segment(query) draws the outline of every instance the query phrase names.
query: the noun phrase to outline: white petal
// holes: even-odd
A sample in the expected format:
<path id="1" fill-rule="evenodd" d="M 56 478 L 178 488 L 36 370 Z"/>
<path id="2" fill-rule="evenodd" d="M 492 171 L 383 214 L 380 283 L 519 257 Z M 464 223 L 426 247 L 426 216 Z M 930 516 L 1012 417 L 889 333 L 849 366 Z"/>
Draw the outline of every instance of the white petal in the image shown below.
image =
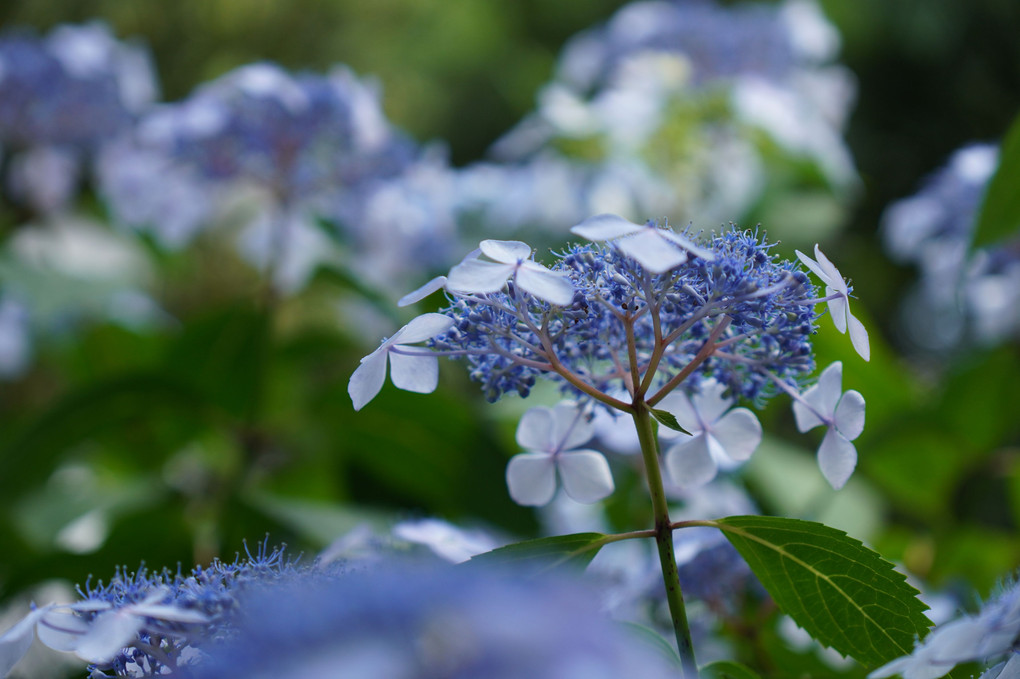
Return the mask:
<path id="1" fill-rule="evenodd" d="M 551 455 L 540 453 L 524 453 L 515 456 L 509 461 L 506 472 L 506 480 L 511 498 L 518 504 L 528 506 L 541 506 L 547 504 L 552 498 L 555 492 L 555 464 Z"/>
<path id="2" fill-rule="evenodd" d="M 840 361 L 836 361 L 828 366 L 820 375 L 816 384 L 805 392 L 803 396 L 814 408 L 827 417 L 831 417 L 842 394 L 841 384 L 842 372 L 842 365 Z"/>
<path id="3" fill-rule="evenodd" d="M 590 450 L 579 450 L 560 454 L 555 459 L 565 491 L 569 497 L 578 502 L 589 504 L 596 502 L 610 495 L 614 489 L 614 483 L 608 463 L 601 453 Z"/>
<path id="4" fill-rule="evenodd" d="M 426 394 L 434 392 L 438 384 L 438 360 L 436 356 L 429 354 L 408 355 L 391 351 L 389 355 L 390 365 L 390 377 L 393 384 L 400 389 L 413 392 Z"/>
<path id="5" fill-rule="evenodd" d="M 834 489 L 841 489 L 856 468 L 857 454 L 854 445 L 841 434 L 831 427 L 826 434 L 818 451 L 818 462 L 823 475 Z"/>
<path id="6" fill-rule="evenodd" d="M 480 248 L 481 252 L 490 258 L 498 262 L 506 264 L 515 264 L 520 260 L 526 260 L 531 256 L 532 248 L 524 242 L 517 241 L 485 240 L 480 243 Z"/>
<path id="7" fill-rule="evenodd" d="M 454 324 L 453 318 L 437 313 L 427 313 L 413 319 L 395 333 L 387 343 L 392 344 L 410 344 L 422 341 L 439 335 L 450 329 Z"/>
<path id="8" fill-rule="evenodd" d="M 912 665 L 912 660 L 910 656 L 898 658 L 875 670 L 869 674 L 867 679 L 886 679 L 900 674 Z"/>
<path id="9" fill-rule="evenodd" d="M 209 622 L 209 617 L 196 610 L 184 608 L 170 604 L 149 604 L 141 603 L 132 605 L 130 609 L 133 614 L 150 618 L 154 618 L 171 622 L 199 624 Z"/>
<path id="10" fill-rule="evenodd" d="M 520 421 L 516 433 L 516 441 L 523 448 L 527 450 L 551 453 L 555 451 L 558 443 L 555 439 L 555 419 L 552 409 L 539 406 L 532 408 L 525 412 Z"/>
<path id="11" fill-rule="evenodd" d="M 865 401 L 862 395 L 854 390 L 848 390 L 841 398 L 835 410 L 835 426 L 842 435 L 850 441 L 854 440 L 862 433 L 865 423 Z"/>
<path id="12" fill-rule="evenodd" d="M 685 251 L 676 247 L 660 236 L 656 229 L 647 228 L 635 235 L 626 237 L 616 242 L 618 249 L 626 255 L 638 261 L 642 267 L 652 273 L 660 274 L 670 270 L 687 261 L 687 255 Z"/>
<path id="13" fill-rule="evenodd" d="M 837 330 L 841 333 L 845 333 L 847 328 L 847 322 L 846 317 L 849 312 L 847 298 L 842 296 L 835 299 L 829 300 L 827 304 L 830 315 Z M 826 294 L 830 294 L 834 290 L 830 287 L 826 287 Z"/>
<path id="14" fill-rule="evenodd" d="M 90 630 L 80 640 L 75 650 L 76 654 L 83 659 L 90 662 L 100 663 L 109 661 L 133 640 L 144 625 L 144 619 L 126 612 L 118 610 L 113 610 L 101 614 L 92 621 Z"/>
<path id="15" fill-rule="evenodd" d="M 60 651 L 74 651 L 82 638 L 90 629 L 90 623 L 83 618 L 68 612 L 58 611 L 50 611 L 45 614 L 37 627 L 37 635 L 41 642 L 52 649 Z"/>
<path id="16" fill-rule="evenodd" d="M 36 624 L 49 609 L 48 607 L 32 611 L 23 618 L 0 637 L 0 676 L 6 677 L 11 670 L 28 651 L 35 637 L 34 630 Z"/>
<path id="17" fill-rule="evenodd" d="M 831 276 L 821 268 L 818 263 L 813 260 L 808 256 L 798 250 L 794 251 L 802 263 L 810 269 L 824 284 L 829 285 L 831 284 Z"/>
<path id="18" fill-rule="evenodd" d="M 826 283 L 845 296 L 847 295 L 847 287 L 839 271 L 820 249 L 817 243 L 814 250 L 818 264 L 821 269 L 826 275 L 828 279 Z"/>
<path id="19" fill-rule="evenodd" d="M 709 449 L 708 437 L 700 434 L 673 445 L 667 452 L 665 461 L 668 472 L 675 483 L 683 487 L 692 487 L 706 484 L 714 478 L 717 472 L 717 465 Z"/>
<path id="20" fill-rule="evenodd" d="M 714 261 L 715 257 L 714 253 L 710 250 L 697 245 L 694 241 L 671 230 L 666 229 L 657 231 L 661 237 L 667 239 L 690 253 L 708 261 Z"/>
<path id="21" fill-rule="evenodd" d="M 797 429 L 802 433 L 806 432 L 818 426 L 826 424 L 816 413 L 800 401 L 796 400 L 792 402 L 792 407 L 795 418 Z M 801 396 L 807 395 L 813 389 L 818 387 L 812 387 Z"/>
<path id="22" fill-rule="evenodd" d="M 723 396 L 728 387 L 713 379 L 707 381 L 701 385 L 701 391 L 691 397 L 691 402 L 699 415 L 702 422 L 711 423 L 718 419 L 733 404 L 734 399 Z"/>
<path id="23" fill-rule="evenodd" d="M 554 272 L 539 264 L 527 260 L 516 272 L 515 283 L 523 290 L 539 298 L 559 306 L 567 306 L 571 304 L 574 294 L 574 287 L 568 276 L 564 273 Z"/>
<path id="24" fill-rule="evenodd" d="M 362 359 L 361 363 L 351 376 L 348 387 L 348 392 L 352 400 L 354 409 L 359 410 L 376 396 L 380 391 L 385 380 L 387 361 L 389 346 L 384 345 L 371 354 Z"/>
<path id="25" fill-rule="evenodd" d="M 420 301 L 446 285 L 447 280 L 447 276 L 438 276 L 425 283 L 424 285 L 400 298 L 397 303 L 397 307 L 405 307 Z"/>
<path id="26" fill-rule="evenodd" d="M 725 452 L 726 456 L 735 461 L 743 461 L 749 459 L 760 443 L 762 438 L 762 426 L 753 412 L 746 408 L 735 408 L 718 420 L 712 428 L 712 433 Z"/>
<path id="27" fill-rule="evenodd" d="M 448 290 L 467 293 L 491 293 L 501 290 L 510 276 L 514 273 L 515 265 L 490 262 L 477 259 L 470 259 L 457 265 L 450 271 L 446 286 Z"/>
<path id="28" fill-rule="evenodd" d="M 564 401 L 556 405 L 552 410 L 554 425 L 553 439 L 557 450 L 571 450 L 585 444 L 594 436 L 595 430 L 594 424 L 585 417 L 583 412 L 573 401 Z"/>
<path id="29" fill-rule="evenodd" d="M 849 306 L 847 306 L 847 318 L 849 326 L 850 335 L 853 346 L 859 355 L 866 361 L 870 361 L 870 349 L 868 335 L 867 331 L 861 322 L 849 312 Z"/>
<path id="30" fill-rule="evenodd" d="M 949 666 L 968 661 L 981 659 L 989 655 L 997 655 L 1008 650 L 1016 634 L 1010 634 L 1000 648 L 990 648 L 988 653 L 981 652 L 982 642 L 992 635 L 993 631 L 988 623 L 975 616 L 965 616 L 938 627 L 937 644 L 932 644 L 925 640 L 925 646 L 933 646 L 935 659 L 940 662 L 945 662 Z"/>
<path id="31" fill-rule="evenodd" d="M 674 415 L 679 425 L 692 435 L 700 433 L 703 429 L 702 425 L 694 406 L 686 393 L 679 389 L 672 392 L 660 401 L 659 407 Z M 660 426 L 660 437 L 665 433 L 666 429 Z"/>
<path id="32" fill-rule="evenodd" d="M 571 228 L 571 233 L 595 241 L 611 240 L 634 233 L 645 227 L 613 214 L 606 213 L 593 216 L 588 218 Z"/>

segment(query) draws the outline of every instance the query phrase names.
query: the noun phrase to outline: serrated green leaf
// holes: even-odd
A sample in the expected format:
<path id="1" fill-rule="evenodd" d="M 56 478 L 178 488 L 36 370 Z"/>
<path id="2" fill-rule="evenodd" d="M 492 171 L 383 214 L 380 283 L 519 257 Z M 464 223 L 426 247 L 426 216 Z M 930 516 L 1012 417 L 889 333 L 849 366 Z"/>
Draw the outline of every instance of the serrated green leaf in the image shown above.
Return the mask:
<path id="1" fill-rule="evenodd" d="M 494 566 L 534 567 L 540 569 L 546 569 L 558 567 L 568 564 L 580 568 L 587 567 L 602 545 L 598 543 L 608 536 L 593 532 L 573 534 L 529 540 L 505 546 L 475 556 L 466 563 L 470 564 Z"/>
<path id="2" fill-rule="evenodd" d="M 985 197 L 978 214 L 973 243 L 976 246 L 986 245 L 1016 232 L 1020 225 L 1020 193 L 1016 190 L 1020 181 L 1020 116 L 1013 123 L 1004 139 L 999 152 L 999 166 L 989 182 Z"/>
<path id="3" fill-rule="evenodd" d="M 917 597 L 918 592 L 882 557 L 842 531 L 817 523 L 793 519 L 758 516 L 734 516 L 713 522 L 741 554 L 780 608 L 818 641 L 867 665 L 877 665 L 910 653 L 917 637 L 925 635 L 932 624 L 922 612 L 928 608 Z"/>
<path id="4" fill-rule="evenodd" d="M 660 409 L 651 409 L 650 412 L 653 417 L 661 424 L 672 430 L 690 435 L 690 432 L 682 428 L 678 423 L 675 416 L 667 411 Z"/>
<path id="5" fill-rule="evenodd" d="M 758 674 L 746 666 L 738 662 L 722 660 L 709 663 L 699 668 L 699 675 L 700 679 L 761 679 Z"/>

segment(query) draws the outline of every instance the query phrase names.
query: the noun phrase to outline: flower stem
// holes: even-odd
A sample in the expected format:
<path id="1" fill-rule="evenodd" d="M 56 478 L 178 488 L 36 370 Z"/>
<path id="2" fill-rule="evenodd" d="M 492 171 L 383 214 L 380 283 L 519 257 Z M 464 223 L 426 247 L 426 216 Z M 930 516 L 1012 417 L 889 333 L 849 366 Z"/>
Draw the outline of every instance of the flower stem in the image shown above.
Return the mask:
<path id="1" fill-rule="evenodd" d="M 655 432 L 649 407 L 641 400 L 634 404 L 633 417 L 641 447 L 655 519 L 655 535 L 668 605 L 674 629 L 684 676 L 693 679 L 697 677 L 697 670 L 687 617 L 678 574 L 671 525 L 659 461 Z"/>

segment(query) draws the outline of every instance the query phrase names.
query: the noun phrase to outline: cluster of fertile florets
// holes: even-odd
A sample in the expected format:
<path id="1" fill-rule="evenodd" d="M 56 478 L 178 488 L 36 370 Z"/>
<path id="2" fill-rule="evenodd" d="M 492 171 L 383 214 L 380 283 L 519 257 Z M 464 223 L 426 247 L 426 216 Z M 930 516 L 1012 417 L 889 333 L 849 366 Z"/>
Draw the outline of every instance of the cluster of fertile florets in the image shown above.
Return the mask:
<path id="1" fill-rule="evenodd" d="M 557 375 L 550 370 L 550 356 L 587 384 L 603 392 L 626 390 L 629 377 L 628 333 L 632 333 L 639 373 L 654 369 L 653 387 L 661 387 L 694 359 L 714 327 L 726 317 L 728 325 L 716 339 L 722 349 L 698 367 L 688 385 L 710 376 L 730 387 L 735 394 L 754 400 L 774 391 L 767 374 L 793 381 L 814 369 L 810 340 L 815 326 L 814 287 L 796 265 L 769 254 L 770 246 L 754 233 L 733 229 L 706 242 L 712 260 L 692 256 L 684 265 L 655 275 L 611 244 L 572 245 L 550 270 L 567 277 L 575 290 L 570 304 L 561 307 L 540 299 L 511 282 L 504 291 L 482 295 L 453 294 L 452 304 L 440 312 L 454 320 L 451 329 L 429 342 L 438 351 L 464 357 L 471 367 L 470 376 L 481 383 L 490 402 L 511 391 L 526 396 L 540 374 Z M 656 366 L 649 366 L 657 347 L 666 347 Z"/>
<path id="2" fill-rule="evenodd" d="M 440 312 L 419 315 L 363 359 L 347 388 L 358 410 L 380 392 L 388 369 L 396 387 L 427 394 L 438 386 L 438 355 L 465 358 L 490 402 L 511 391 L 526 397 L 539 375 L 557 380 L 571 400 L 565 409 L 522 420 L 517 441 L 530 452 L 508 465 L 510 494 L 521 504 L 543 504 L 551 499 L 558 474 L 569 496 L 592 503 L 613 491 L 609 467 L 599 453 L 570 450 L 588 439 L 574 434 L 596 405 L 639 417 L 661 407 L 685 437 L 666 451 L 666 467 L 679 485 L 697 485 L 713 479 L 720 464 L 745 461 L 761 441 L 761 427 L 751 410 L 731 407 L 739 397 L 758 403 L 779 390 L 792 396 L 798 429 L 828 428 L 818 453 L 822 472 L 836 489 L 844 485 L 857 463 L 853 441 L 864 428 L 864 400 L 857 391 L 842 391 L 842 364 L 834 363 L 823 372 L 817 383 L 801 392 L 803 378 L 815 369 L 811 340 L 820 304 L 825 303 L 838 331 L 849 334 L 856 351 L 867 361 L 870 354 L 867 331 L 849 309 L 850 286 L 816 245 L 814 259 L 798 251 L 799 263 L 779 259 L 759 233 L 732 229 L 704 239 L 650 222 L 642 225 L 603 213 L 574 226 L 571 232 L 595 242 L 570 246 L 550 269 L 535 261 L 531 247 L 522 242 L 485 240 L 446 276 L 439 277 L 400 300 L 401 305 L 411 304 L 443 288 L 451 304 Z M 821 281 L 825 292 L 819 297 L 801 264 Z"/>

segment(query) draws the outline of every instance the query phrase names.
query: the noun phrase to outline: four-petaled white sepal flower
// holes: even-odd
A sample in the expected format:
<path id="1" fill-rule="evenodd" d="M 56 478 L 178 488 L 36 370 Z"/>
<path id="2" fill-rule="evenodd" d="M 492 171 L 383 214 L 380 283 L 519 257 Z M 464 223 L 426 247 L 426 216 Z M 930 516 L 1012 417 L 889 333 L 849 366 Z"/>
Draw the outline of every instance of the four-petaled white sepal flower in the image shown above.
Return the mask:
<path id="1" fill-rule="evenodd" d="M 714 253 L 697 245 L 693 241 L 667 229 L 659 228 L 652 222 L 642 225 L 636 224 L 614 214 L 600 214 L 588 218 L 571 228 L 572 233 L 593 241 L 614 241 L 617 248 L 626 255 L 638 261 L 644 268 L 653 273 L 660 274 L 670 270 L 686 262 L 690 253 L 709 261 L 714 260 Z"/>
<path id="2" fill-rule="evenodd" d="M 851 314 L 849 304 L 849 293 L 847 285 L 839 271 L 833 264 L 820 250 L 816 243 L 815 250 L 816 261 L 799 251 L 795 251 L 798 258 L 825 284 L 825 296 L 839 295 L 828 301 L 828 308 L 835 326 L 840 333 L 846 333 L 848 328 L 852 343 L 858 354 L 866 361 L 870 361 L 870 351 L 868 334 L 862 323 Z"/>
<path id="3" fill-rule="evenodd" d="M 824 476 L 835 489 L 842 488 L 852 473 L 857 463 L 857 453 L 852 441 L 862 433 L 865 420 L 865 402 L 863 396 L 855 390 L 841 391 L 842 364 L 837 361 L 826 368 L 821 374 L 816 384 L 805 391 L 799 400 L 793 401 L 793 410 L 798 428 L 802 433 L 821 425 L 827 426 L 828 430 L 818 450 L 818 462 Z"/>
<path id="4" fill-rule="evenodd" d="M 572 302 L 574 294 L 573 285 L 566 274 L 552 271 L 531 259 L 532 250 L 530 246 L 520 241 L 484 240 L 479 245 L 480 252 L 493 261 L 476 258 L 468 258 L 452 268 L 445 284 L 447 289 L 453 292 L 486 294 L 500 291 L 510 278 L 519 289 L 554 305 L 567 306 Z"/>
<path id="5" fill-rule="evenodd" d="M 505 474 L 511 498 L 520 505 L 541 506 L 552 500 L 556 489 L 556 478 L 558 474 L 567 495 L 578 502 L 591 504 L 607 497 L 615 488 L 608 463 L 603 455 L 597 451 L 577 448 L 590 440 L 594 434 L 594 426 L 575 403 L 567 401 L 559 404 L 553 408 L 537 407 L 528 410 L 521 419 L 516 434 L 517 443 L 530 452 L 519 454 L 510 460 Z"/>
<path id="6" fill-rule="evenodd" d="M 377 395 L 385 381 L 387 367 L 389 363 L 391 380 L 396 388 L 419 393 L 432 393 L 438 385 L 438 359 L 426 349 L 404 346 L 438 336 L 451 328 L 454 322 L 450 317 L 436 313 L 427 313 L 412 320 L 381 344 L 379 348 L 361 360 L 361 364 L 351 376 L 348 389 L 355 410 L 359 410 Z"/>
<path id="7" fill-rule="evenodd" d="M 674 482 L 683 487 L 701 486 L 715 478 L 719 467 L 730 468 L 750 458 L 762 440 L 762 427 L 753 412 L 743 407 L 730 409 L 735 399 L 722 396 L 728 387 L 710 379 L 702 387 L 700 392 L 690 397 L 679 391 L 671 393 L 659 405 L 675 416 L 678 424 L 691 434 L 677 434 L 679 440 L 670 447 L 665 456 L 665 464 Z M 665 430 L 660 428 L 660 437 L 669 437 Z"/>

